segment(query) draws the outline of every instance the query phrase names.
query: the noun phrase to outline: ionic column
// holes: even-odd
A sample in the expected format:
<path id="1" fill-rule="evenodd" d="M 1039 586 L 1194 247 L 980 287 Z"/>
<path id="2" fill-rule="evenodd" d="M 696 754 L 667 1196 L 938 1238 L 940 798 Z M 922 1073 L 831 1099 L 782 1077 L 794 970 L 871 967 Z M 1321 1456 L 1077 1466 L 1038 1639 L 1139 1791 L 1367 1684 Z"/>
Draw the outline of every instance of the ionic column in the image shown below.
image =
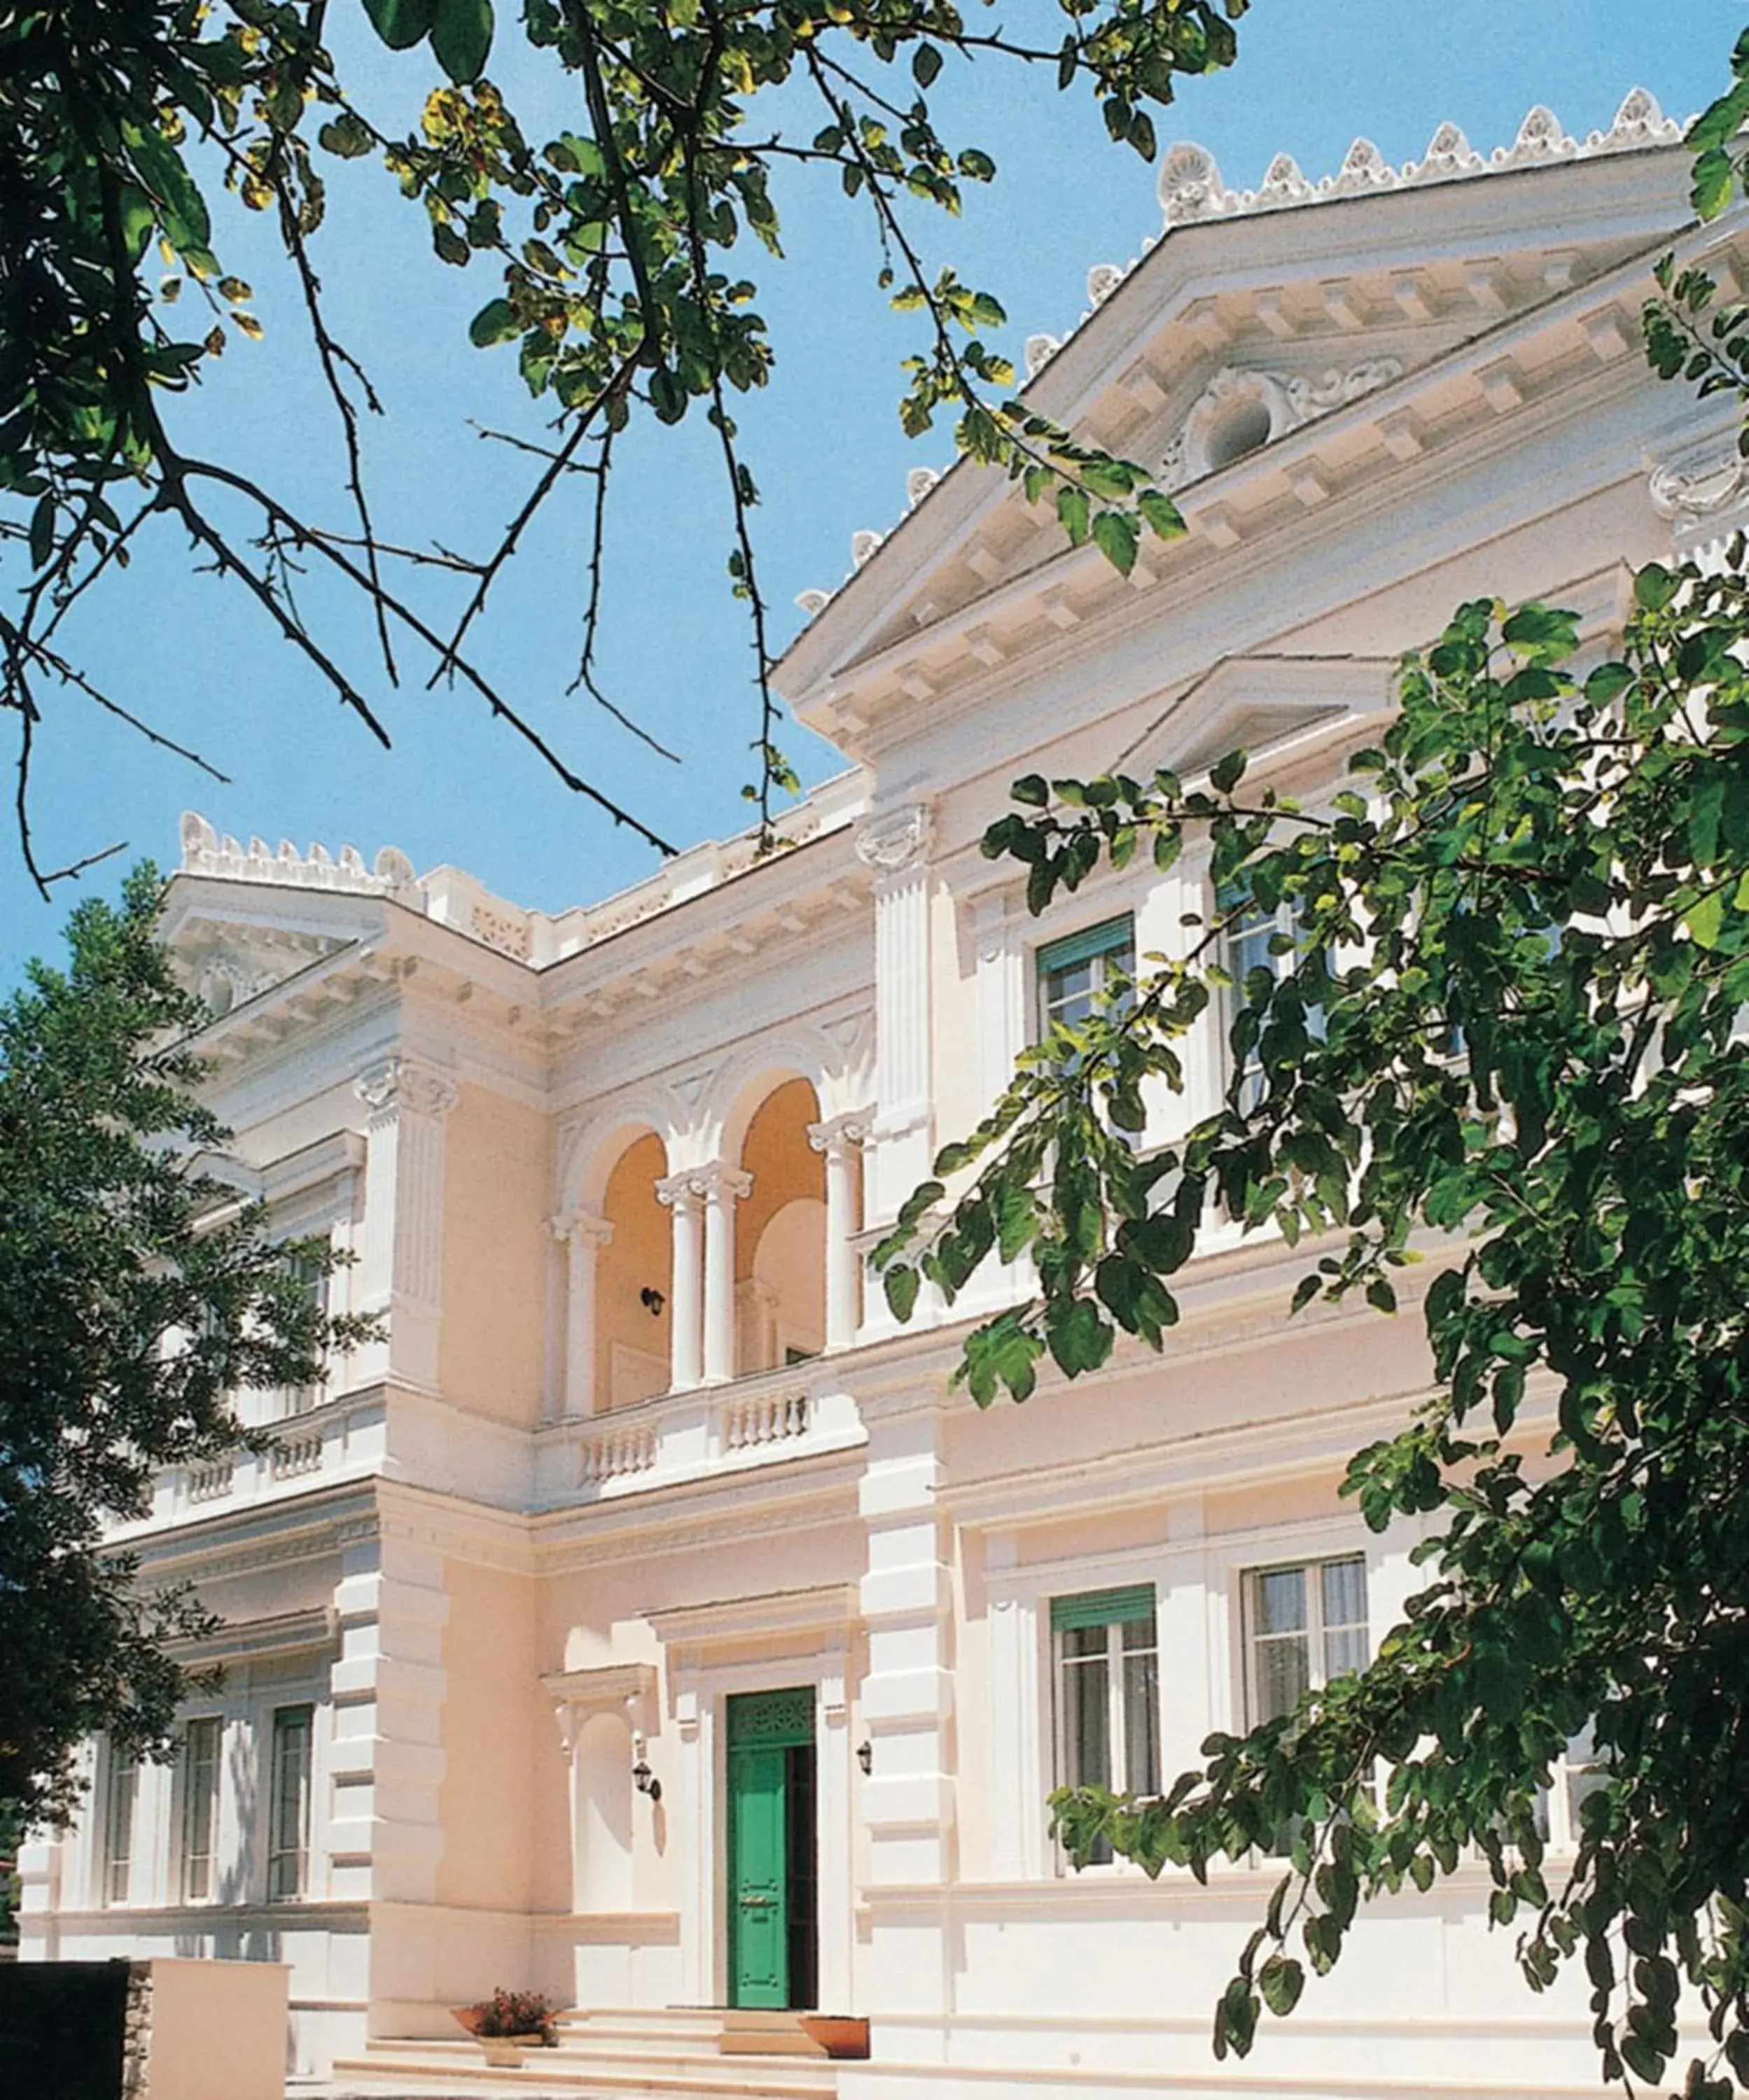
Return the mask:
<path id="1" fill-rule="evenodd" d="M 671 1391 L 686 1390 L 698 1387 L 702 1376 L 700 1215 L 702 1195 L 695 1175 L 683 1172 L 656 1181 L 656 1197 L 672 1211 L 671 1340 Z"/>
<path id="2" fill-rule="evenodd" d="M 859 1262 L 855 1241 L 861 1227 L 857 1150 L 867 1136 L 872 1112 L 859 1110 L 808 1127 L 810 1146 L 824 1155 L 826 1189 L 825 1308 L 825 1347 L 828 1352 L 850 1348 L 855 1342 L 859 1320 Z"/>
<path id="3" fill-rule="evenodd" d="M 719 1161 L 697 1172 L 691 1180 L 704 1204 L 703 1374 L 704 1383 L 722 1383 L 735 1377 L 735 1203 L 750 1192 L 753 1180 L 749 1174 Z"/>
<path id="4" fill-rule="evenodd" d="M 608 1220 L 581 1211 L 567 1213 L 551 1220 L 554 1235 L 565 1248 L 568 1264 L 564 1394 L 564 1413 L 568 1416 L 588 1415 L 595 1412 L 597 1271 L 599 1251 L 612 1241 L 613 1228 Z"/>

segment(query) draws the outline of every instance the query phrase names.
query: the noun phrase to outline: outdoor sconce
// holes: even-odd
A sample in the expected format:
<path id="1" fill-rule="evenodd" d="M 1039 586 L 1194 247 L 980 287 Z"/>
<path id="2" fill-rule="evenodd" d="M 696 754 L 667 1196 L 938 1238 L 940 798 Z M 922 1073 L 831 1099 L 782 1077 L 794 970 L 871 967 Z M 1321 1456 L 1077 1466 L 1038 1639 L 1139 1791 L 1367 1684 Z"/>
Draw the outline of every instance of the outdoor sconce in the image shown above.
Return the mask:
<path id="1" fill-rule="evenodd" d="M 872 1774 L 873 1761 L 873 1749 L 871 1740 L 866 1739 L 858 1746 L 855 1754 L 857 1762 L 863 1775 L 867 1776 Z"/>
<path id="2" fill-rule="evenodd" d="M 665 1297 L 662 1291 L 652 1286 L 646 1286 L 640 1290 L 639 1300 L 643 1306 L 654 1317 L 660 1317 L 665 1305 Z"/>
<path id="3" fill-rule="evenodd" d="M 638 1792 L 648 1797 L 653 1803 L 660 1802 L 662 1795 L 661 1782 L 654 1774 L 646 1758 L 640 1754 L 632 1768 L 632 1777 L 634 1788 Z"/>

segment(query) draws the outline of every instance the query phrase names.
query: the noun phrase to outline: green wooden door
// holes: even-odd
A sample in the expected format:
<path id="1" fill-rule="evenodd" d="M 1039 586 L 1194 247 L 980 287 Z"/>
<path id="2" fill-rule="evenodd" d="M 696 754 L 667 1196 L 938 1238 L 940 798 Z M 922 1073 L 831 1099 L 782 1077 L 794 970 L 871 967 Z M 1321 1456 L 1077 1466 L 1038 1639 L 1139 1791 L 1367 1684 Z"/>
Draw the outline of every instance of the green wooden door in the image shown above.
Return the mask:
<path id="1" fill-rule="evenodd" d="M 785 2008 L 790 2003 L 790 1867 L 788 1851 L 790 1749 L 813 1741 L 813 1688 L 731 1696 L 727 1715 L 727 1877 L 730 2000 L 737 2007 Z"/>
<path id="2" fill-rule="evenodd" d="M 731 1872 L 730 1926 L 732 2004 L 741 2007 L 785 2007 L 788 2001 L 786 1828 L 788 1752 L 784 1748 L 731 1748 L 729 1755 L 730 1830 Z"/>

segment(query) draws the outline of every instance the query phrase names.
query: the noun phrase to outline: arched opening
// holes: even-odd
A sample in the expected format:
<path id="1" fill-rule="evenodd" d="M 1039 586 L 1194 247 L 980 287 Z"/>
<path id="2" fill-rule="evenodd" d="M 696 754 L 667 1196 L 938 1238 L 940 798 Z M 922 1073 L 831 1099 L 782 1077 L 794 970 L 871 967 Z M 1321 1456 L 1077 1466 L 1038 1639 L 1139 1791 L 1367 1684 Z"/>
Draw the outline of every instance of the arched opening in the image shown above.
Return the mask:
<path id="1" fill-rule="evenodd" d="M 825 1346 L 825 1171 L 824 1158 L 810 1145 L 807 1127 L 820 1119 L 817 1096 L 806 1079 L 795 1078 L 776 1087 L 762 1102 L 747 1127 L 739 1162 L 752 1178 L 751 1192 L 740 1206 L 736 1223 L 736 1370 L 743 1376 L 819 1355 Z"/>
<path id="2" fill-rule="evenodd" d="M 1215 472 L 1265 445 L 1271 437 L 1273 425 L 1270 407 L 1265 400 L 1254 395 L 1234 400 L 1224 408 L 1208 431 L 1204 448 L 1208 471 Z"/>
<path id="3" fill-rule="evenodd" d="M 608 1177 L 600 1210 L 612 1234 L 599 1251 L 596 1270 L 595 1405 L 597 1411 L 629 1405 L 665 1392 L 669 1385 L 672 1242 L 669 1215 L 656 1197 L 656 1185 L 668 1171 L 665 1148 L 654 1132 L 636 1137 L 621 1156 Z"/>

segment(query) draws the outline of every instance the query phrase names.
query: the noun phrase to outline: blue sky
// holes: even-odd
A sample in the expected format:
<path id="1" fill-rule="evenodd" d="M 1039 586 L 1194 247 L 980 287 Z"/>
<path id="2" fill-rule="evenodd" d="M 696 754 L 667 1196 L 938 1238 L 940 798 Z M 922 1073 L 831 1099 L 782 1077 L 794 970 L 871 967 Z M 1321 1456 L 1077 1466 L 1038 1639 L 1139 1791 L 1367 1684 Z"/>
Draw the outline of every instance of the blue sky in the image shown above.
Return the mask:
<path id="1" fill-rule="evenodd" d="M 196 573 L 169 529 L 70 635 L 92 676 L 158 728 L 195 746 L 231 778 L 222 786 L 106 720 L 76 695 L 55 696 L 39 743 L 33 811 L 45 866 L 126 840 L 129 852 L 44 905 L 27 881 L 10 832 L 0 837 L 0 983 L 31 953 L 53 953 L 64 911 L 142 855 L 174 862 L 178 812 L 191 805 L 238 836 L 404 847 L 420 868 L 453 861 L 519 902 L 554 909 L 594 900 L 651 871 L 656 856 L 570 793 L 463 690 L 428 692 L 413 657 L 399 692 L 364 676 L 395 743 L 384 753 L 271 633 L 236 589 Z M 1460 0 L 1437 8 L 1392 0 L 1253 0 L 1233 72 L 1193 84 L 1157 121 L 1162 143 L 1188 137 L 1212 149 L 1230 184 L 1252 186 L 1280 150 L 1314 178 L 1335 168 L 1357 135 L 1400 162 L 1451 118 L 1480 150 L 1510 140 L 1532 104 L 1547 102 L 1575 134 L 1607 125 L 1628 88 L 1643 84 L 1676 116 L 1693 113 L 1723 85 L 1730 44 L 1749 18 L 1742 0 Z M 757 721 L 744 620 L 724 580 L 731 525 L 704 428 L 638 435 L 616 465 L 602 683 L 681 757 L 661 761 L 566 687 L 575 668 L 585 586 L 583 494 L 553 510 L 494 594 L 479 655 L 574 765 L 680 845 L 739 828 Z M 899 361 L 918 341 L 917 320 L 885 311 L 867 216 L 826 184 L 791 183 L 781 196 L 787 261 L 748 258 L 777 348 L 775 381 L 740 417 L 764 500 L 757 517 L 766 585 L 787 640 L 797 590 L 840 580 L 858 527 L 887 527 L 903 510 L 905 470 L 952 457 L 945 433 L 910 443 L 898 430 Z M 417 214 L 377 170 L 333 163 L 330 218 L 317 249 L 336 332 L 369 369 L 389 412 L 367 433 L 381 529 L 410 543 L 488 546 L 515 505 L 526 462 L 475 435 L 470 421 L 541 435 L 506 352 L 470 350 L 466 322 L 497 288 L 488 267 L 447 270 L 432 258 Z M 920 210 L 914 224 L 928 254 L 1004 301 L 1014 360 L 1027 333 L 1066 332 L 1084 308 L 1088 267 L 1132 258 L 1159 224 L 1153 168 L 1108 142 L 1089 100 L 1058 95 L 1049 78 L 984 60 L 935 90 L 947 135 L 994 153 L 1000 176 L 956 223 Z M 188 448 L 247 462 L 325 520 L 342 517 L 339 455 L 330 412 L 311 390 L 298 315 L 261 221 L 215 211 L 220 258 L 255 285 L 266 342 L 233 344 L 209 384 L 175 405 L 178 438 Z M 416 108 L 429 59 L 391 60 L 356 33 L 342 62 L 368 67 L 378 108 Z M 368 630 L 339 606 L 326 615 L 360 675 L 372 672 Z M 796 730 L 788 741 L 808 780 L 837 769 L 834 754 Z M 1018 30 L 1044 1 L 1021 0 L 995 16 Z M 563 113 L 545 82 L 533 91 L 557 129 Z"/>

